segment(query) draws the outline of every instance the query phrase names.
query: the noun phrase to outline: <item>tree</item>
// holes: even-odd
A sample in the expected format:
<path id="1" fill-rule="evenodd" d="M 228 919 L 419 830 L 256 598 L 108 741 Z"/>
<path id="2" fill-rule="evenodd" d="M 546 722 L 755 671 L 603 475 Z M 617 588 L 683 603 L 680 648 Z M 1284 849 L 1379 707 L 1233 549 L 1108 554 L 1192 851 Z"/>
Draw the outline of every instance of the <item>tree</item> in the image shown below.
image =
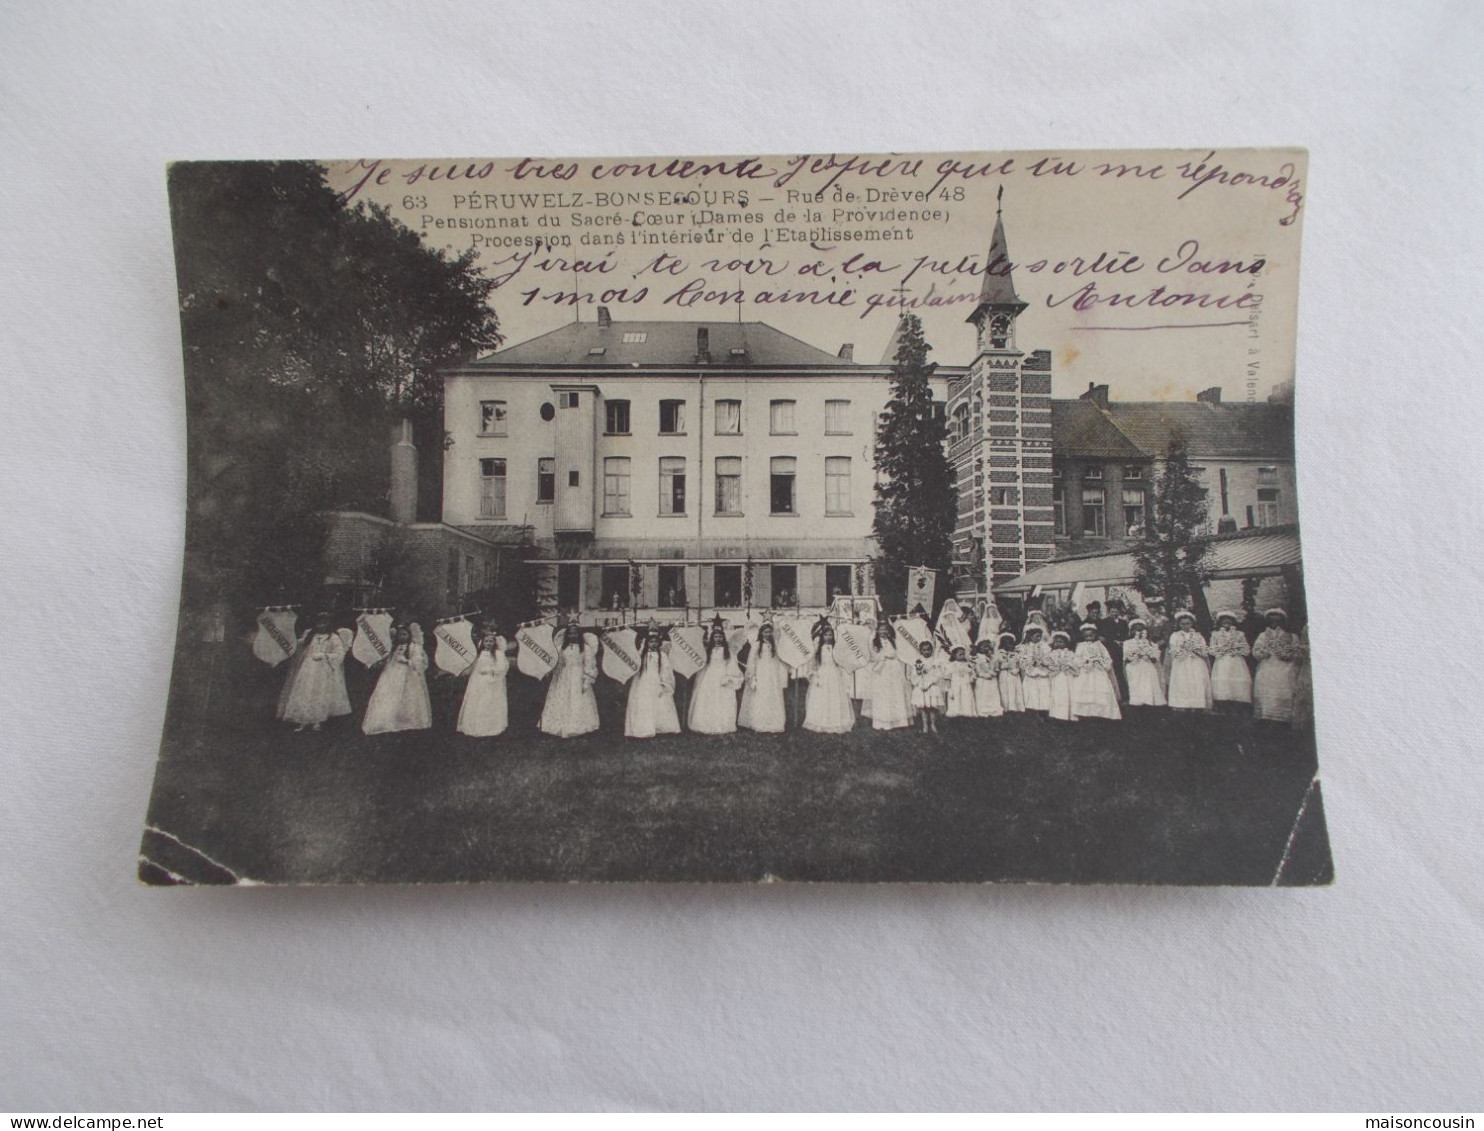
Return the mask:
<path id="1" fill-rule="evenodd" d="M 916 315 L 904 315 L 898 329 L 899 346 L 894 359 L 890 396 L 876 440 L 875 460 L 878 477 L 873 532 L 880 551 L 875 566 L 878 591 L 887 607 L 895 609 L 903 600 L 908 568 L 918 564 L 938 570 L 945 584 L 952 557 L 952 537 L 957 518 L 954 473 L 946 455 L 946 423 L 938 413 L 929 380 L 935 366 L 926 360 L 931 348 L 923 339 L 921 322 Z"/>
<path id="2" fill-rule="evenodd" d="M 383 509 L 388 479 L 387 436 L 394 421 L 410 416 L 423 454 L 435 458 L 443 443 L 440 368 L 457 360 L 463 348 L 490 348 L 499 343 L 497 321 L 487 302 L 494 283 L 480 273 L 472 254 L 449 257 L 381 210 L 361 204 L 349 209 L 326 182 L 323 167 L 309 162 L 209 162 L 173 164 L 168 173 L 182 329 L 188 429 L 185 603 L 223 600 L 241 610 L 254 602 L 313 596 L 322 582 L 320 513 L 335 508 Z M 425 508 L 436 509 L 440 476 L 424 474 Z"/>
<path id="3" fill-rule="evenodd" d="M 1157 478 L 1153 509 L 1145 540 L 1134 548 L 1137 587 L 1144 596 L 1162 595 L 1171 614 L 1188 603 L 1204 628 L 1210 625 L 1210 616 L 1204 589 L 1210 578 L 1209 557 L 1212 549 L 1207 531 L 1207 489 L 1201 485 L 1191 469 L 1185 445 L 1178 437 L 1170 442 L 1162 468 Z"/>

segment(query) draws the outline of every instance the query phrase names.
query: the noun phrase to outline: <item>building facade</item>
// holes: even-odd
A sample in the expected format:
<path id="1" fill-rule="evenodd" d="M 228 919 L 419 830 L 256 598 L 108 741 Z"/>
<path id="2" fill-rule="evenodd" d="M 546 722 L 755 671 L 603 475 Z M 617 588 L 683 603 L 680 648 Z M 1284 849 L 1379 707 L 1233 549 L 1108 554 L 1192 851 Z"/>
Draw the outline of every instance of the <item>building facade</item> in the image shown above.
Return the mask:
<path id="1" fill-rule="evenodd" d="M 875 429 L 889 396 L 890 364 L 857 363 L 848 344 L 832 355 L 759 322 L 616 322 L 601 308 L 596 323 L 576 322 L 453 369 L 445 375 L 444 523 L 466 530 L 530 527 L 546 574 L 549 604 L 562 611 L 592 611 L 620 619 L 640 610 L 664 618 L 752 608 L 824 609 L 835 596 L 871 593 Z"/>

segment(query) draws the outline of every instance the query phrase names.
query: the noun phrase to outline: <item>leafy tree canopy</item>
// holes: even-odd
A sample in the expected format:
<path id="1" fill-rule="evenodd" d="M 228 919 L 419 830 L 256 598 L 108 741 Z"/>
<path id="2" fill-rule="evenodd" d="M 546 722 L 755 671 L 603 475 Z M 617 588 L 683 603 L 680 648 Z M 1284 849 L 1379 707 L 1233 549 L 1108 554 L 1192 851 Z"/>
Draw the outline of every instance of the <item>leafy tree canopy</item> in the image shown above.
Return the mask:
<path id="1" fill-rule="evenodd" d="M 442 389 L 436 370 L 457 360 L 463 349 L 489 349 L 500 342 L 496 318 L 487 301 L 494 285 L 477 270 L 472 252 L 454 258 L 424 244 L 420 236 L 373 206 L 346 207 L 326 182 L 323 167 L 308 162 L 208 162 L 174 164 L 169 171 L 189 422 L 186 597 L 220 598 L 239 604 L 314 592 L 322 578 L 317 514 L 341 506 L 383 512 L 387 481 L 387 429 L 398 417 L 411 417 L 425 455 L 442 443 Z M 436 510 L 437 476 L 424 474 L 423 506 Z"/>

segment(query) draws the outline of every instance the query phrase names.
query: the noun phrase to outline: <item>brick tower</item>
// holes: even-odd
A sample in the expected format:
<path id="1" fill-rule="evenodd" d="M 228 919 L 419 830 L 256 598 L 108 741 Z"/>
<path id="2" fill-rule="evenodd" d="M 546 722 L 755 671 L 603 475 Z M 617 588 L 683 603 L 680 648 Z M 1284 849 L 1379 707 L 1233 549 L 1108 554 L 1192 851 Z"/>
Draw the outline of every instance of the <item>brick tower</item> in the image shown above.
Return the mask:
<path id="1" fill-rule="evenodd" d="M 1016 293 L 1003 221 L 1002 188 L 978 302 L 967 319 L 977 330 L 977 353 L 965 376 L 956 381 L 949 397 L 950 460 L 956 473 L 959 518 L 955 534 L 955 592 L 961 601 L 987 597 L 995 587 L 1050 559 L 1054 552 L 1051 420 L 1051 356 L 1049 350 L 1023 351 L 1016 346 L 1017 319 L 1028 306 Z"/>

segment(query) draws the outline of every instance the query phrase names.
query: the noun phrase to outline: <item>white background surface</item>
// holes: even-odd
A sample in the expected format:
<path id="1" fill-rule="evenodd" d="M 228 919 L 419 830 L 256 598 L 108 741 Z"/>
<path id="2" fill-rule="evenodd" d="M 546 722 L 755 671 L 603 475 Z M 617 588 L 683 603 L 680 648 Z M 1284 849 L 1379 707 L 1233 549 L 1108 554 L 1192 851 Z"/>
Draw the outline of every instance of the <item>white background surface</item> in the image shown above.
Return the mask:
<path id="1" fill-rule="evenodd" d="M 0 790 L 0 1108 L 54 1111 L 270 1108 L 1326 1108 L 1426 1111 L 1484 1107 L 1484 899 L 1481 895 L 1480 496 L 1481 77 L 1484 11 L 1478 3 L 952 4 L 63 4 L 29 0 L 0 9 L 0 609 L 4 616 Z M 1325 798 L 1339 879 L 1331 890 L 507 887 L 375 890 L 142 890 L 131 879 L 162 718 L 180 564 L 184 415 L 163 164 L 175 158 L 786 152 L 1300 144 L 1312 148 L 1299 342 L 1299 464 Z"/>

